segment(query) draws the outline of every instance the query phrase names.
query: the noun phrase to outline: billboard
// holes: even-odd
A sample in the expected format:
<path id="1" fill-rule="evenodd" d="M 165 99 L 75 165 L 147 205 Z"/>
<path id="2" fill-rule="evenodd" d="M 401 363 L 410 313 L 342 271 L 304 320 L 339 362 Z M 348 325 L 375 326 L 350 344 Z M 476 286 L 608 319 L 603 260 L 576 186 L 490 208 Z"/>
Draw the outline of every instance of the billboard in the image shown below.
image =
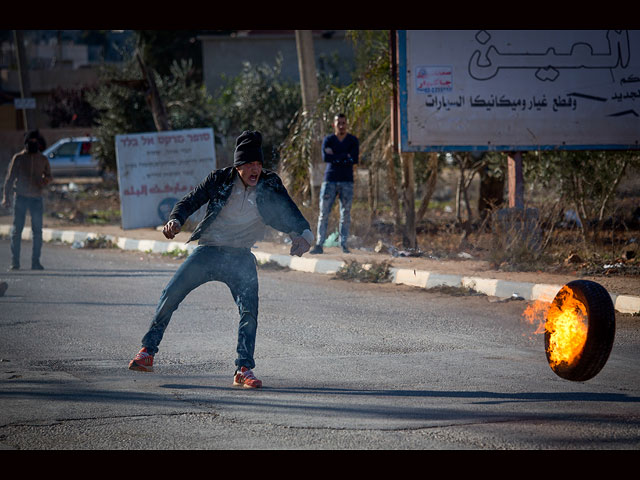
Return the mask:
<path id="1" fill-rule="evenodd" d="M 640 149 L 640 30 L 398 30 L 398 48 L 400 135 L 402 151 L 482 151 L 491 150 L 514 151 L 556 149 Z"/>
<path id="2" fill-rule="evenodd" d="M 175 203 L 204 180 L 209 173 L 216 168 L 213 128 L 198 129 L 115 135 L 116 154 L 121 205 L 122 229 L 151 227 L 165 224 Z M 204 206 L 190 218 L 197 222 L 203 215 Z"/>

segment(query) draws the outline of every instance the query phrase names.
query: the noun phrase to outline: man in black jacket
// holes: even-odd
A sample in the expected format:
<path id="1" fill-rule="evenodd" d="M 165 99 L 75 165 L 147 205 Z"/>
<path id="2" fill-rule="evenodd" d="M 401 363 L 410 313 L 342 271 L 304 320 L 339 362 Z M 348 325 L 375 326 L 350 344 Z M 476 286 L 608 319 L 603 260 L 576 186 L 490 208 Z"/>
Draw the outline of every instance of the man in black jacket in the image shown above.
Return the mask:
<path id="1" fill-rule="evenodd" d="M 250 249 L 256 241 L 262 239 L 267 225 L 290 235 L 292 239 L 290 254 L 300 256 L 308 251 L 314 240 L 308 223 L 291 198 L 278 175 L 262 168 L 262 137 L 259 131 L 245 131 L 237 138 L 233 166 L 212 171 L 204 181 L 175 205 L 163 230 L 165 237 L 171 239 L 178 233 L 187 218 L 208 202 L 205 216 L 187 241 L 198 240 L 198 246 L 184 262 L 163 291 L 149 330 L 142 340 L 142 348 L 128 366 L 130 370 L 153 371 L 153 360 L 171 316 L 188 293 L 204 283 L 214 280 L 227 284 L 239 309 L 240 319 L 238 334 L 236 366 L 233 384 L 256 389 L 263 384 L 253 373 L 258 310 L 258 282 L 255 258 Z"/>

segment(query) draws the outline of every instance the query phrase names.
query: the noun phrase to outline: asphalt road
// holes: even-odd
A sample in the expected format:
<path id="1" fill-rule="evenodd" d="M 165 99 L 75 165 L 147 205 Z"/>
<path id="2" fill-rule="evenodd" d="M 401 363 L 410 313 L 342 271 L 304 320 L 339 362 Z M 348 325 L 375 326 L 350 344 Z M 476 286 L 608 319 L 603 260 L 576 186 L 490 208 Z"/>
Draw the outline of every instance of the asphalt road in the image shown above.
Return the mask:
<path id="1" fill-rule="evenodd" d="M 640 446 L 640 318 L 619 315 L 614 348 L 607 364 L 595 378 L 581 384 L 556 377 L 546 362 L 543 339 L 522 318 L 525 301 L 492 302 L 485 296 L 452 296 L 399 285 L 361 284 L 292 271 L 260 270 L 260 311 L 255 374 L 264 381 L 263 389 L 251 390 L 231 387 L 238 313 L 226 286 L 212 282 L 191 293 L 176 312 L 160 346 L 154 374 L 128 371 L 127 366 L 149 324 L 160 293 L 181 261 L 157 255 L 115 250 L 74 249 L 66 245 L 44 244 L 42 262 L 47 270 L 0 273 L 10 286 L 0 302 L 0 449 L 86 450 L 179 449 L 377 450 L 616 449 L 637 450 Z M 0 264 L 9 265 L 8 240 L 1 239 Z M 30 242 L 23 242 L 23 265 L 29 265 Z"/>

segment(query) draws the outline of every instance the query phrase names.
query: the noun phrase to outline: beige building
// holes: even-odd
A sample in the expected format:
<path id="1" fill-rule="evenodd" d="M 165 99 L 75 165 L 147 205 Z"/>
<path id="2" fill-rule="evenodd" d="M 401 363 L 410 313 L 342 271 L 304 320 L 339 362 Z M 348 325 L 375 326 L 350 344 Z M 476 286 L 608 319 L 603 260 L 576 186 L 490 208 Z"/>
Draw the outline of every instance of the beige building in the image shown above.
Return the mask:
<path id="1" fill-rule="evenodd" d="M 35 126 L 40 129 L 49 127 L 49 117 L 43 112 L 53 91 L 58 88 L 77 89 L 94 85 L 98 79 L 98 66 L 106 62 L 120 62 L 117 51 L 126 37 L 125 31 L 110 32 L 108 45 L 91 45 L 78 42 L 78 31 L 46 30 L 24 31 L 25 61 L 28 66 L 31 93 L 30 97 L 36 100 L 35 117 Z M 15 109 L 13 99 L 20 96 L 20 82 L 15 45 L 13 39 L 3 41 L 0 45 L 0 129 L 24 130 L 23 111 Z"/>

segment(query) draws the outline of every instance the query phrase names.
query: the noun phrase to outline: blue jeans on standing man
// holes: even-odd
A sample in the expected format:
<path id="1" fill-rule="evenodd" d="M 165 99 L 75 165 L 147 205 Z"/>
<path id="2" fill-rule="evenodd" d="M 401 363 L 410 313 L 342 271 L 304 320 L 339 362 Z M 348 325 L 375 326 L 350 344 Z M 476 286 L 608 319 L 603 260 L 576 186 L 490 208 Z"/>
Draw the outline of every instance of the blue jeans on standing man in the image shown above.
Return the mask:
<path id="1" fill-rule="evenodd" d="M 43 201 L 42 197 L 30 197 L 15 195 L 13 204 L 14 206 L 14 213 L 13 222 L 10 233 L 10 246 L 12 257 L 12 267 L 20 267 L 21 237 L 25 223 L 27 211 L 29 211 L 31 218 L 32 240 L 32 266 L 39 265 L 42 245 L 43 209 Z"/>
<path id="2" fill-rule="evenodd" d="M 148 354 L 155 355 L 173 313 L 188 294 L 199 286 L 210 281 L 220 281 L 228 286 L 239 311 L 240 319 L 238 332 L 236 365 L 238 369 L 242 366 L 251 369 L 255 368 L 254 354 L 258 312 L 258 281 L 255 257 L 248 248 L 223 247 L 198 245 L 181 265 L 163 291 L 153 319 L 148 331 L 142 340 L 142 346 L 147 348 Z"/>
<path id="3" fill-rule="evenodd" d="M 326 239 L 329 216 L 336 197 L 339 197 L 340 213 L 339 230 L 341 246 L 346 248 L 349 234 L 350 224 L 350 213 L 354 191 L 354 182 L 328 182 L 324 181 L 321 186 L 319 201 L 319 215 L 317 229 L 317 245 L 322 245 Z"/>

